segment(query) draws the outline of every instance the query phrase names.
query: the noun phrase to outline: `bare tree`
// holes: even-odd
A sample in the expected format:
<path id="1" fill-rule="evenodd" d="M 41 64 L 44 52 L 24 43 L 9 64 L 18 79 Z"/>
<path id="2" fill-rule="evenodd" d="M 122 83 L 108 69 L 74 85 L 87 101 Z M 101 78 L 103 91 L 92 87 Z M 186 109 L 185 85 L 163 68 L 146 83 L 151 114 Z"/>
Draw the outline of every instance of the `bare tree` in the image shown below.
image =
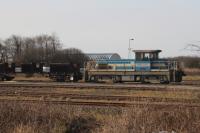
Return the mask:
<path id="1" fill-rule="evenodd" d="M 22 61 L 22 52 L 23 44 L 23 40 L 20 36 L 12 35 L 12 36 L 5 40 L 4 42 L 9 55 L 10 56 L 11 56 L 14 62 L 21 63 Z"/>
<path id="2" fill-rule="evenodd" d="M 200 52 L 200 45 L 196 44 L 188 44 L 185 48 L 186 50 L 193 51 Z"/>
<path id="3" fill-rule="evenodd" d="M 41 35 L 36 37 L 35 38 L 36 44 L 38 48 L 38 53 L 40 56 L 42 62 L 49 63 L 49 62 L 56 52 L 57 50 L 61 49 L 61 45 L 60 41 L 56 35 Z"/>
<path id="4" fill-rule="evenodd" d="M 36 49 L 35 40 L 32 38 L 27 38 L 29 37 L 25 38 L 24 37 L 24 42 L 23 57 L 23 62 L 27 63 L 36 62 L 40 62 L 37 47 Z"/>
<path id="5" fill-rule="evenodd" d="M 58 38 L 55 34 L 51 35 L 42 35 L 34 37 L 22 37 L 15 35 L 12 36 L 8 38 L 4 41 L 7 52 L 7 55 L 11 58 L 13 62 L 20 63 L 25 62 L 29 63 L 34 62 L 40 62 L 49 63 L 49 62 L 54 55 L 57 50 L 61 48 L 61 44 L 59 39 Z"/>
<path id="6" fill-rule="evenodd" d="M 58 51 L 57 51 L 55 55 L 52 59 L 51 62 L 58 63 L 64 63 L 79 64 L 82 68 L 84 64 L 84 62 L 88 60 L 87 56 L 80 50 L 76 48 L 68 48 L 70 49 L 66 49 Z"/>
<path id="7" fill-rule="evenodd" d="M 4 42 L 0 41 L 0 63 L 4 63 L 8 61 L 7 53 L 6 48 L 3 43 Z"/>
<path id="8" fill-rule="evenodd" d="M 48 64 L 52 62 L 57 63 L 69 63 L 83 65 L 86 60 L 87 60 L 87 56 L 80 50 L 75 48 L 64 49 L 63 51 L 62 46 L 62 45 L 59 39 L 55 34 L 49 35 L 43 34 L 45 35 L 41 35 L 33 37 L 22 37 L 14 35 L 10 37 L 3 41 L 5 45 L 0 45 L 0 57 L 5 60 L 5 56 L 8 60 L 9 57 L 13 62 L 18 63 L 43 63 Z"/>

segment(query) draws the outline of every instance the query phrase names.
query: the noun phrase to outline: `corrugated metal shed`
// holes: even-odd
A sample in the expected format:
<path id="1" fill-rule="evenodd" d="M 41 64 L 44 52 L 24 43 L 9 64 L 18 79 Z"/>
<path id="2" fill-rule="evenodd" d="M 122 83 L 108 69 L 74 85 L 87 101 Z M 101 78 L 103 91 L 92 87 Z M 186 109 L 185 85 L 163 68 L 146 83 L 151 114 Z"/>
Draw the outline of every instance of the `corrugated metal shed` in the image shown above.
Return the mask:
<path id="1" fill-rule="evenodd" d="M 120 55 L 116 53 L 87 53 L 89 54 L 85 54 L 88 56 L 89 60 L 116 60 L 121 59 Z"/>

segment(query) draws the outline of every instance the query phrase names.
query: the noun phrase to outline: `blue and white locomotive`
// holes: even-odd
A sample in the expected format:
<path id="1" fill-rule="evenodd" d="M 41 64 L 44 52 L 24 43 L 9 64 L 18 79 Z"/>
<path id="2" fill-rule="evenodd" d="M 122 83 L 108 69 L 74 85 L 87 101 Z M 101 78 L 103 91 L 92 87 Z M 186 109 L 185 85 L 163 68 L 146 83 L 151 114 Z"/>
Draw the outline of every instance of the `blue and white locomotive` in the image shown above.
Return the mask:
<path id="1" fill-rule="evenodd" d="M 177 61 L 171 61 L 164 59 L 159 59 L 159 54 L 162 50 L 134 50 L 135 54 L 135 60 L 133 59 L 108 60 L 103 60 L 89 61 L 86 66 L 85 71 L 85 77 L 84 77 L 86 81 L 90 81 L 94 80 L 95 81 L 103 79 L 111 79 L 115 82 L 121 82 L 125 79 L 127 79 L 123 77 L 130 77 L 129 81 L 133 81 L 137 82 L 138 81 L 143 82 L 153 80 L 157 80 L 161 82 L 162 83 L 177 82 L 181 82 L 182 80 L 183 73 Z"/>

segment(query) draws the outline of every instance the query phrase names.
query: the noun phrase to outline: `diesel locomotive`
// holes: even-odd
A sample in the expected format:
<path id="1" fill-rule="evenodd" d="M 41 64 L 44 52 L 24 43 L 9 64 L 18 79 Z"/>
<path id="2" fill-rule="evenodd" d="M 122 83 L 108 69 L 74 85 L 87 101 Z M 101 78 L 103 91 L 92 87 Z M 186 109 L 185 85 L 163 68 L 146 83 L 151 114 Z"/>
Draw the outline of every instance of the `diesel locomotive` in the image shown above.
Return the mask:
<path id="1" fill-rule="evenodd" d="M 134 50 L 135 55 L 135 59 L 131 59 L 109 60 L 101 60 L 91 61 L 87 62 L 86 66 L 85 67 L 84 80 L 87 81 L 94 81 L 96 82 L 100 80 L 106 79 L 110 79 L 114 82 L 132 81 L 139 82 L 148 82 L 153 80 L 157 80 L 161 83 L 180 82 L 182 81 L 182 77 L 184 74 L 182 70 L 181 69 L 179 62 L 175 61 L 171 61 L 166 59 L 160 59 L 158 54 L 162 51 L 160 50 Z"/>

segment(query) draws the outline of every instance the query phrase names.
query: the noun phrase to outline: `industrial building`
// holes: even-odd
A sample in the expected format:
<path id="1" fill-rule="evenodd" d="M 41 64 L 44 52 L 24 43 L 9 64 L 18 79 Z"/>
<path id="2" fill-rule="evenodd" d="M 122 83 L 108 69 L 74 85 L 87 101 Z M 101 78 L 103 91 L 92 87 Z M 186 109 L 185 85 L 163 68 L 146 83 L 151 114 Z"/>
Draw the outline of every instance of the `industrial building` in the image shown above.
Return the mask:
<path id="1" fill-rule="evenodd" d="M 93 61 L 102 60 L 120 60 L 121 58 L 119 54 L 115 53 L 87 53 L 89 54 L 85 54 L 88 56 L 89 60 L 95 60 Z"/>

